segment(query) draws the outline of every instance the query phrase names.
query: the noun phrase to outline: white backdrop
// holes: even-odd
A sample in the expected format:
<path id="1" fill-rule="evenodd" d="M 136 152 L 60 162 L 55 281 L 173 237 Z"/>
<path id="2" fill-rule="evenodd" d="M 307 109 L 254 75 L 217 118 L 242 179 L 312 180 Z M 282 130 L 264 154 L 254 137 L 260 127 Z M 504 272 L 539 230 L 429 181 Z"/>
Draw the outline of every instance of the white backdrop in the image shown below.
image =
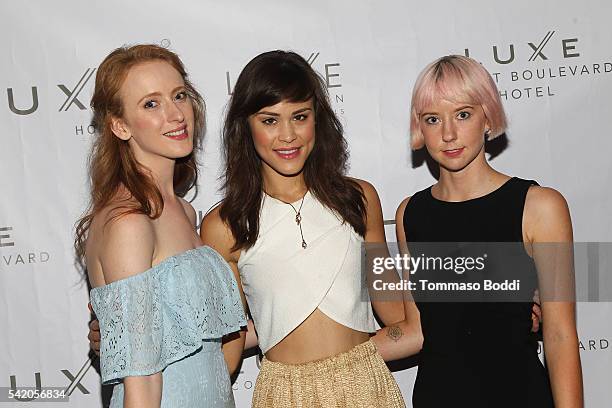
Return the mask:
<path id="1" fill-rule="evenodd" d="M 207 102 L 208 129 L 199 195 L 193 205 L 203 214 L 218 198 L 220 124 L 233 82 L 246 62 L 259 53 L 273 48 L 299 51 L 327 79 L 334 108 L 345 125 L 351 151 L 351 175 L 372 181 L 380 193 L 386 219 L 392 219 L 400 199 L 434 182 L 426 165 L 414 163 L 408 146 L 409 96 L 417 73 L 431 60 L 448 53 L 468 54 L 483 63 L 496 78 L 510 121 L 507 148 L 492 161 L 497 169 L 559 189 L 569 201 L 577 241 L 612 241 L 612 167 L 610 163 L 612 115 L 612 28 L 609 21 L 612 5 L 608 0 L 559 1 L 441 0 L 437 2 L 314 0 L 304 3 L 281 1 L 210 1 L 87 2 L 74 0 L 1 2 L 0 130 L 0 387 L 33 386 L 38 376 L 43 387 L 72 387 L 71 402 L 57 406 L 101 407 L 99 377 L 93 368 L 76 375 L 87 360 L 88 294 L 75 269 L 72 256 L 73 224 L 85 207 L 86 187 L 85 160 L 92 137 L 87 126 L 92 112 L 88 109 L 96 68 L 109 51 L 123 44 L 159 43 L 179 53 Z M 612 318 L 612 303 L 579 304 L 579 325 L 587 407 L 607 407 L 612 399 Z M 254 358 L 248 358 L 234 387 L 238 407 L 248 407 L 257 370 Z M 416 367 L 394 372 L 409 402 Z M 30 407 L 46 406 L 34 401 L 23 403 Z"/>

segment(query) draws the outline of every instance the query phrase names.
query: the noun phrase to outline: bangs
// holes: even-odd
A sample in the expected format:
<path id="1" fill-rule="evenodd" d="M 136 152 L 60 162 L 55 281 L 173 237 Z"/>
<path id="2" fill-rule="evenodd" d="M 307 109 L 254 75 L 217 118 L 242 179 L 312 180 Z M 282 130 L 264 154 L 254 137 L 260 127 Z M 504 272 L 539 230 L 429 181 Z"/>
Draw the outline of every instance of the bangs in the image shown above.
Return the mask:
<path id="1" fill-rule="evenodd" d="M 464 103 L 481 106 L 489 123 L 489 139 L 500 135 L 506 130 L 507 122 L 498 90 L 492 77 L 481 64 L 470 58 L 457 55 L 450 55 L 441 58 L 428 65 L 420 74 L 415 84 L 412 96 L 410 125 L 411 145 L 414 150 L 422 147 L 424 143 L 419 121 L 421 113 L 438 100 L 445 100 L 455 103 Z"/>
<path id="2" fill-rule="evenodd" d="M 415 94 L 413 97 L 413 107 L 418 115 L 426 108 L 434 103 L 434 101 L 442 99 L 455 103 L 467 103 L 473 105 L 482 104 L 482 99 L 476 90 L 470 78 L 466 78 L 459 69 L 450 64 L 439 63 L 430 70 L 425 71 L 423 77 L 419 79 L 420 83 L 419 87 L 415 88 Z"/>
<path id="3" fill-rule="evenodd" d="M 245 101 L 245 105 L 248 115 L 255 113 L 265 107 L 274 105 L 283 101 L 296 102 L 303 102 L 308 100 L 314 96 L 317 84 L 313 83 L 313 79 L 301 67 L 285 62 L 278 64 L 264 64 L 259 71 L 254 74 L 254 79 L 250 85 L 251 92 L 249 92 L 250 100 Z"/>

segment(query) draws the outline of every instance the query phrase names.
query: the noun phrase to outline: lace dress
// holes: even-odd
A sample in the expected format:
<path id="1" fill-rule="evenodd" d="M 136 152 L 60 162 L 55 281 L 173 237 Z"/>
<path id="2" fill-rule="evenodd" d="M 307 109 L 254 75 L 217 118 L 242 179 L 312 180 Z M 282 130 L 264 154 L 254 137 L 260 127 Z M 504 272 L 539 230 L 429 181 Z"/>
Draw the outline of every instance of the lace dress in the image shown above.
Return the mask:
<path id="1" fill-rule="evenodd" d="M 236 282 L 231 270 L 223 258 L 210 247 L 200 247 L 170 257 L 144 272 L 91 290 L 91 303 L 100 323 L 101 336 L 100 359 L 103 384 L 115 384 L 110 407 L 122 407 L 124 391 L 122 381 L 123 377 L 148 375 L 163 371 L 162 407 L 235 407 L 229 375 L 221 348 L 221 336 L 239 330 L 246 322 Z"/>

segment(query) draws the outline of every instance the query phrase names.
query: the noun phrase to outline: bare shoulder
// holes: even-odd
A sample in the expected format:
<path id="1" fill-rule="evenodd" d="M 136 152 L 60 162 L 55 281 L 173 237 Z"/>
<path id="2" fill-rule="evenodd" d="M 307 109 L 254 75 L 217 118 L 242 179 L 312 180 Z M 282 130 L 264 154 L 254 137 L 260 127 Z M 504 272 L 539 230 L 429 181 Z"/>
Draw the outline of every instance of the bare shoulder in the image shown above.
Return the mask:
<path id="1" fill-rule="evenodd" d="M 405 242 L 406 239 L 404 227 L 404 213 L 407 205 L 411 197 L 409 196 L 403 200 L 399 205 L 396 211 L 395 218 L 396 234 L 396 238 L 398 242 Z"/>
<path id="2" fill-rule="evenodd" d="M 383 215 L 381 203 L 377 192 L 373 185 L 366 181 L 352 178 L 351 180 L 357 183 L 362 190 L 365 197 L 366 211 L 366 232 L 364 238 L 366 242 L 386 242 Z"/>
<path id="3" fill-rule="evenodd" d="M 229 262 L 237 260 L 237 254 L 232 251 L 235 241 L 230 228 L 222 219 L 220 215 L 220 203 L 205 216 L 204 217 L 200 229 L 200 236 L 204 245 L 208 245 L 218 252 Z"/>
<path id="4" fill-rule="evenodd" d="M 179 199 L 182 205 L 184 210 L 188 217 L 191 223 L 195 228 L 197 225 L 197 215 L 195 210 L 191 204 L 190 202 L 189 202 L 180 196 Z"/>
<path id="5" fill-rule="evenodd" d="M 380 199 L 377 191 L 375 187 L 369 182 L 361 179 L 353 178 L 348 178 L 357 183 L 361 188 L 366 199 L 368 207 L 372 204 L 377 204 L 380 208 Z"/>
<path id="6" fill-rule="evenodd" d="M 395 220 L 396 218 L 396 223 L 399 223 L 403 221 L 404 213 L 407 205 L 411 197 L 412 196 L 408 196 L 400 203 L 396 211 Z"/>
<path id="7" fill-rule="evenodd" d="M 136 236 L 139 234 L 154 233 L 152 220 L 147 215 L 139 213 L 131 213 L 119 214 L 117 210 L 107 213 L 105 224 L 105 236 L 109 239 L 115 239 L 119 236 Z"/>
<path id="8" fill-rule="evenodd" d="M 224 233 L 229 229 L 227 225 L 222 221 L 220 214 L 220 204 L 211 210 L 203 217 L 202 224 L 202 236 L 212 236 Z"/>
<path id="9" fill-rule="evenodd" d="M 541 216 L 560 215 L 569 212 L 568 204 L 562 194 L 553 188 L 537 186 L 531 186 L 528 191 L 525 203 L 525 211 L 531 214 Z"/>
<path id="10" fill-rule="evenodd" d="M 365 180 L 356 178 L 349 177 L 350 180 L 358 184 L 361 188 L 363 192 L 366 197 L 370 196 L 374 196 L 378 197 L 378 194 L 375 187 L 369 182 Z"/>
<path id="11" fill-rule="evenodd" d="M 554 189 L 547 187 L 533 186 L 529 188 L 526 198 L 524 213 L 524 223 L 528 237 L 532 241 L 547 241 L 551 242 L 572 240 L 572 231 L 570 214 L 567 202 L 561 193 Z"/>
<path id="12" fill-rule="evenodd" d="M 108 283 L 140 273 L 151 268 L 155 249 L 155 236 L 153 224 L 149 217 L 143 214 L 117 214 L 118 209 L 110 209 L 101 214 L 102 218 L 98 221 L 103 225 L 99 225 L 97 233 L 99 241 L 97 245 L 97 258 L 101 266 L 105 282 Z"/>

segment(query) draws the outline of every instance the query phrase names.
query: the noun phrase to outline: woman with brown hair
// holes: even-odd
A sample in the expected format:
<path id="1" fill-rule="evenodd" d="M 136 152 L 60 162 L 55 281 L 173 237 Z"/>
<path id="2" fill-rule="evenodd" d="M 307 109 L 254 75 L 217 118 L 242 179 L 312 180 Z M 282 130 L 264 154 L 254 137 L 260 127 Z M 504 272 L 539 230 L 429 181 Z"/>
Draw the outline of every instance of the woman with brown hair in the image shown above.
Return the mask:
<path id="1" fill-rule="evenodd" d="M 361 243 L 366 242 L 385 243 L 381 205 L 375 189 L 370 183 L 345 176 L 348 154 L 342 126 L 330 105 L 323 81 L 303 58 L 293 52 L 271 51 L 259 55 L 248 63 L 237 80 L 228 110 L 223 133 L 225 159 L 224 200 L 204 218 L 200 231 L 203 241 L 220 252 L 240 278 L 257 334 L 257 340 L 249 333 L 248 345 L 258 343 L 265 356 L 253 395 L 253 407 L 404 407 L 403 398 L 379 351 L 389 359 L 416 352 L 420 347 L 420 338 L 407 332 L 402 302 L 370 302 L 365 280 L 361 272 Z M 384 329 L 370 339 L 376 329 L 372 306 L 384 323 L 394 327 Z"/>
<path id="2" fill-rule="evenodd" d="M 228 371 L 221 345 L 222 336 L 240 329 L 245 322 L 236 280 L 227 264 L 219 254 L 209 247 L 203 247 L 195 229 L 195 210 L 182 198 L 197 182 L 196 152 L 201 142 L 204 117 L 203 100 L 189 81 L 179 56 L 154 44 L 118 48 L 107 56 L 98 69 L 92 103 L 96 136 L 90 159 L 91 206 L 77 225 L 76 247 L 79 258 L 85 263 L 91 287 L 91 302 L 101 327 L 101 371 L 104 384 L 115 383 L 111 407 L 199 407 L 203 406 L 234 407 Z M 231 369 L 235 369 L 241 353 L 228 350 L 227 358 Z"/>

